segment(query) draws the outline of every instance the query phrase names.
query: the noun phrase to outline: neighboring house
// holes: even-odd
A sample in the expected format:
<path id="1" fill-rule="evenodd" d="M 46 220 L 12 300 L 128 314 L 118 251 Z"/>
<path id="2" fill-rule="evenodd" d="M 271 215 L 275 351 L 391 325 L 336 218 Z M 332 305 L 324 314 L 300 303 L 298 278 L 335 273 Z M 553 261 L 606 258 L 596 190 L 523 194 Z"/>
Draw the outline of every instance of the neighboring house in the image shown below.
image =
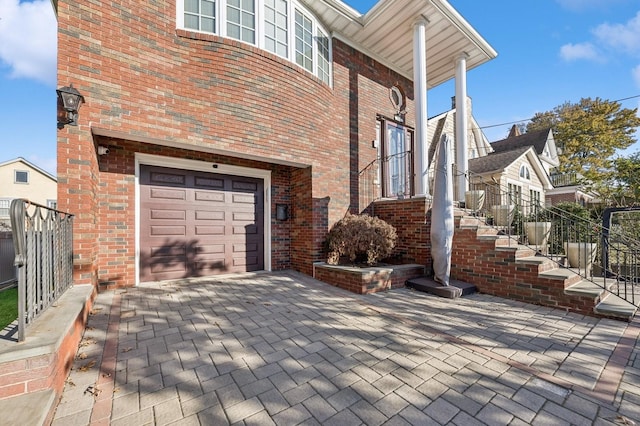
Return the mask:
<path id="1" fill-rule="evenodd" d="M 528 213 L 531 206 L 544 205 L 545 194 L 552 186 L 548 175 L 545 170 L 542 162 L 533 146 L 528 145 L 502 151 L 497 151 L 484 156 L 469 160 L 469 170 L 472 175 L 470 189 L 485 189 L 487 185 L 491 186 L 497 184 L 508 191 L 500 194 L 498 200 L 487 194 L 487 206 L 503 204 L 513 204 L 522 206 L 524 214 Z"/>
<path id="2" fill-rule="evenodd" d="M 584 205 L 593 201 L 595 198 L 594 194 L 590 193 L 577 183 L 577 177 L 574 175 L 558 173 L 559 162 L 559 150 L 556 145 L 551 128 L 520 134 L 518 129 L 515 125 L 511 128 L 509 136 L 505 139 L 491 143 L 491 145 L 495 152 L 506 151 L 520 147 L 527 146 L 533 146 L 543 166 L 551 181 L 552 187 L 545 192 L 545 205 L 553 205 L 563 202 L 576 202 Z"/>
<path id="3" fill-rule="evenodd" d="M 429 118 L 428 132 L 430 167 L 430 173 L 431 185 L 433 184 L 433 180 L 435 165 L 435 156 L 438 143 L 444 134 L 450 135 L 455 140 L 455 131 L 457 110 L 455 107 L 455 98 L 452 98 L 452 109 L 445 112 Z M 467 113 L 468 133 L 467 156 L 469 160 L 485 156 L 494 151 L 491 145 L 472 114 L 471 98 L 467 97 Z M 454 164 L 453 173 L 457 173 L 456 161 L 458 144 L 450 143 L 450 158 Z M 454 178 L 454 186 L 458 184 L 457 179 Z"/>
<path id="4" fill-rule="evenodd" d="M 381 0 L 364 16 L 339 0 L 154 1 L 85 2 L 55 0 L 58 24 L 58 82 L 60 86 L 72 85 L 85 97 L 76 127 L 66 126 L 58 134 L 59 209 L 75 214 L 74 269 L 76 283 L 105 282 L 122 287 L 147 281 L 234 272 L 294 269 L 311 275 L 315 261 L 324 260 L 323 243 L 329 228 L 347 212 L 364 212 L 372 199 L 428 196 L 427 90 L 455 77 L 457 97 L 466 98 L 465 72 L 496 57 L 496 52 L 446 0 Z"/>
<path id="5" fill-rule="evenodd" d="M 0 196 L 0 221 L 6 225 L 10 223 L 9 216 L 9 208 L 11 201 L 16 198 L 23 198 L 42 205 L 55 208 L 57 204 L 57 178 L 24 158 L 17 158 L 0 164 Z"/>

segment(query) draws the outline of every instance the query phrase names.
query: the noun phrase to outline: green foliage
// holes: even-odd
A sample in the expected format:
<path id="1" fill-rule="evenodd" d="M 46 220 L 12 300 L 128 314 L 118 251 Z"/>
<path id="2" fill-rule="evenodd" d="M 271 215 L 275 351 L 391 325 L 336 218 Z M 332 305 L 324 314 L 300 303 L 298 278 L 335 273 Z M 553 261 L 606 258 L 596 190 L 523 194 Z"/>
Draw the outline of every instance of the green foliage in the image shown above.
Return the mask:
<path id="1" fill-rule="evenodd" d="M 560 166 L 558 170 L 562 173 L 574 173 L 579 176 L 583 176 L 585 182 L 593 185 L 595 189 L 607 181 L 615 177 L 614 163 L 612 158 L 616 151 L 627 148 L 636 142 L 635 135 L 636 128 L 640 127 L 640 119 L 637 115 L 637 109 L 622 108 L 620 103 L 599 99 L 584 98 L 574 104 L 567 102 L 549 111 L 536 114 L 527 126 L 527 132 L 553 127 L 555 141 L 559 149 Z"/>
<path id="2" fill-rule="evenodd" d="M 18 288 L 13 288 L 0 292 L 0 329 L 2 329 L 17 319 L 18 315 Z"/>
<path id="3" fill-rule="evenodd" d="M 348 213 L 345 217 L 336 223 L 329 232 L 326 241 L 328 249 L 328 263 L 337 265 L 342 257 L 347 257 L 352 264 L 360 258 L 364 258 L 367 264 L 372 265 L 391 255 L 396 242 L 397 236 L 395 228 L 379 218 L 366 215 L 354 215 Z"/>
<path id="4" fill-rule="evenodd" d="M 607 205 L 622 206 L 635 206 L 640 205 L 640 151 L 628 157 L 620 157 L 613 160 L 613 171 L 612 175 L 601 187 L 597 189 L 601 197 Z"/>

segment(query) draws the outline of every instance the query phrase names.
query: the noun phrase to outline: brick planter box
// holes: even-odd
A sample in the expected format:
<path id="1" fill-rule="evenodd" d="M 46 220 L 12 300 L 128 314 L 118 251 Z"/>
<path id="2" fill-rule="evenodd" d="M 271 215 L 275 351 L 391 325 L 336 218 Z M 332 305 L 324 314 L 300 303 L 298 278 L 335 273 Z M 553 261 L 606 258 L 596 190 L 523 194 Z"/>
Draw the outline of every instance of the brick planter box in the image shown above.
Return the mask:
<path id="1" fill-rule="evenodd" d="M 404 287 L 406 280 L 422 276 L 425 274 L 425 266 L 416 264 L 390 265 L 363 268 L 347 266 L 331 265 L 324 263 L 314 263 L 314 277 L 319 280 L 331 285 L 359 294 L 368 294 L 391 289 Z"/>

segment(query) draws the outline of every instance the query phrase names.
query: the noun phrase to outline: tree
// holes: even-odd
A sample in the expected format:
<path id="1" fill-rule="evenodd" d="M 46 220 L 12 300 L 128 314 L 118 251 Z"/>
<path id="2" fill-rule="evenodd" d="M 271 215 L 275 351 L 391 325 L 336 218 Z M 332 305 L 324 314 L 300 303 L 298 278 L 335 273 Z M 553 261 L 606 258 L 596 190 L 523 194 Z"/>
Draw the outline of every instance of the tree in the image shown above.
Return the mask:
<path id="1" fill-rule="evenodd" d="M 601 190 L 601 194 L 605 200 L 609 201 L 607 204 L 619 206 L 634 206 L 640 204 L 640 152 L 627 157 L 619 157 L 613 160 L 613 168 L 612 179 L 605 184 Z"/>
<path id="2" fill-rule="evenodd" d="M 636 142 L 635 131 L 640 125 L 640 119 L 637 115 L 637 109 L 622 108 L 620 103 L 599 99 L 584 98 L 574 104 L 567 102 L 547 112 L 537 113 L 527 125 L 527 132 L 549 128 L 554 130 L 554 138 L 559 149 L 560 168 L 560 173 L 574 173 L 595 189 L 615 178 L 615 172 L 613 156 L 619 150 L 627 148 Z"/>

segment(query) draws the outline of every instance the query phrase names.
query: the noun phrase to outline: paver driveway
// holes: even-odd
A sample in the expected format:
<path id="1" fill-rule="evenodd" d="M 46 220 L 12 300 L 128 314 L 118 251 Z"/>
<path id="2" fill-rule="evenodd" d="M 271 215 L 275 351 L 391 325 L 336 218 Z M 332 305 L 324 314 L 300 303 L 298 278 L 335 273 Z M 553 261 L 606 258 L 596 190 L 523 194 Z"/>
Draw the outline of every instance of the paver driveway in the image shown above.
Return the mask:
<path id="1" fill-rule="evenodd" d="M 490 424 L 631 424 L 640 420 L 640 362 L 637 324 L 596 319 L 483 295 L 475 295 L 453 301 L 403 289 L 370 296 L 353 295 L 297 273 L 285 272 L 231 276 L 145 285 L 136 288 L 99 294 L 53 422 L 57 425 L 111 424 L 116 425 L 331 424 L 335 425 L 380 424 Z"/>

